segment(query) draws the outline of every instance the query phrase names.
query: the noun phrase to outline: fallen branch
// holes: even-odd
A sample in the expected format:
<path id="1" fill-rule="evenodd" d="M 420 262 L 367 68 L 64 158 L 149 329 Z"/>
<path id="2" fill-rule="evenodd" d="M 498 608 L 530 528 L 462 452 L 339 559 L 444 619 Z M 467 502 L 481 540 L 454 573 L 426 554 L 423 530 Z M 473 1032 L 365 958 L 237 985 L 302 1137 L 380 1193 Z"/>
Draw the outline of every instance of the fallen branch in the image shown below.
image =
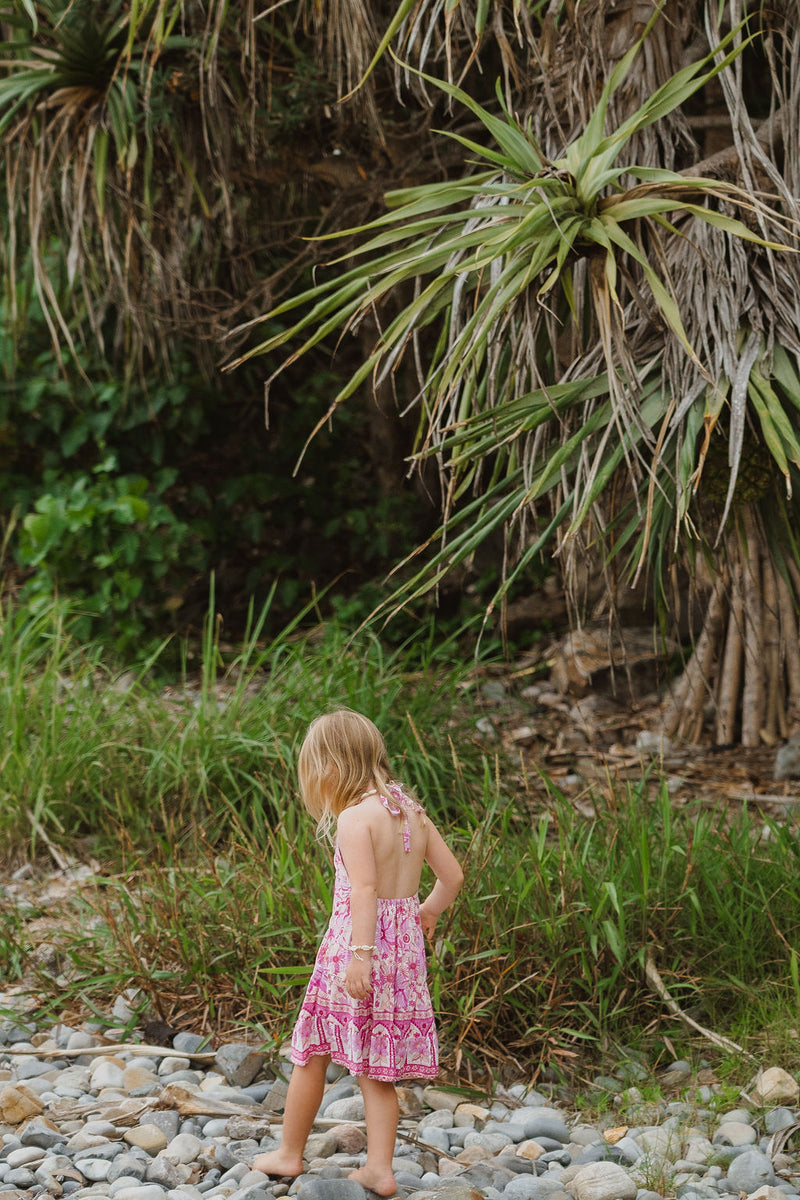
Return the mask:
<path id="1" fill-rule="evenodd" d="M 156 1046 L 139 1043 L 117 1043 L 113 1044 L 71 1049 L 60 1048 L 46 1051 L 40 1047 L 26 1048 L 4 1047 L 0 1048 L 0 1055 L 34 1056 L 48 1059 L 88 1055 L 94 1057 L 106 1056 L 124 1051 L 136 1056 L 185 1058 L 196 1061 L 211 1062 L 216 1058 L 216 1051 L 200 1051 L 196 1052 L 180 1051 L 170 1047 Z"/>
<path id="2" fill-rule="evenodd" d="M 711 1031 L 702 1026 L 687 1014 L 683 1012 L 677 1003 L 670 995 L 663 980 L 654 963 L 652 948 L 648 948 L 645 969 L 645 973 L 648 981 L 656 993 L 663 999 L 669 1010 L 686 1024 L 715 1045 L 730 1052 L 737 1053 L 755 1061 L 755 1057 L 733 1041 Z"/>
<path id="3" fill-rule="evenodd" d="M 232 1101 L 218 1100 L 202 1093 L 195 1093 L 178 1084 L 168 1084 L 159 1094 L 150 1098 L 151 1102 L 150 1106 L 156 1110 L 175 1109 L 183 1116 L 191 1115 L 264 1117 L 269 1114 L 261 1105 L 243 1105 Z"/>
<path id="4" fill-rule="evenodd" d="M 260 1105 L 245 1105 L 213 1098 L 201 1092 L 194 1093 L 178 1084 L 168 1084 L 158 1094 L 140 1099 L 136 1098 L 117 1099 L 109 1103 L 100 1098 L 95 1102 L 78 1105 L 62 1098 L 46 1108 L 47 1114 L 58 1121 L 88 1116 L 96 1113 L 115 1124 L 134 1124 L 148 1111 L 176 1110 L 181 1116 L 205 1115 L 210 1116 L 234 1116 L 266 1118 L 271 1114 Z"/>

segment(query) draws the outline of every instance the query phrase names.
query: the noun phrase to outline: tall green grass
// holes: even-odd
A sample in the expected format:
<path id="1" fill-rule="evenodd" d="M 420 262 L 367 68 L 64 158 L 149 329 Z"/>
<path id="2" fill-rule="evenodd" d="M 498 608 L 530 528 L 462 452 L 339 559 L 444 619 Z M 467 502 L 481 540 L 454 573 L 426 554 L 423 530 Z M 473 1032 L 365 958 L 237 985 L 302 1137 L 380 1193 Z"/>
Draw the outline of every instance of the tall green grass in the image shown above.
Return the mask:
<path id="1" fill-rule="evenodd" d="M 261 641 L 266 609 L 239 651 L 223 657 L 212 605 L 197 669 L 163 688 L 161 647 L 134 679 L 129 672 L 109 672 L 99 648 L 80 646 L 71 638 L 68 613 L 56 605 L 36 617 L 6 603 L 0 611 L 0 775 L 3 801 L 0 810 L 0 835 L 6 848 L 35 847 L 42 833 L 63 842 L 90 837 L 94 852 L 117 853 L 119 847 L 149 852 L 155 844 L 170 846 L 201 836 L 208 841 L 224 840 L 237 821 L 258 843 L 296 797 L 295 760 L 300 740 L 311 718 L 332 707 L 346 704 L 370 716 L 385 733 L 398 771 L 412 775 L 434 807 L 449 805 L 450 728 L 459 673 L 436 667 L 444 661 L 445 648 L 430 646 L 427 656 L 385 651 L 377 639 L 367 635 L 353 643 L 334 625 L 304 637 L 291 628 L 268 642 Z"/>
<path id="2" fill-rule="evenodd" d="M 0 654 L 0 735 L 2 739 L 2 832 L 6 845 L 41 850 L 43 837 L 66 850 L 89 847 L 103 859 L 102 876 L 64 908 L 50 954 L 33 954 L 27 913 L 0 905 L 0 970 L 6 980 L 24 977 L 50 1005 L 108 1012 L 113 994 L 129 986 L 141 989 L 144 1007 L 169 1022 L 211 1031 L 247 1025 L 272 1046 L 288 1035 L 331 903 L 331 859 L 296 800 L 295 758 L 307 721 L 332 705 L 347 704 L 369 714 L 384 731 L 399 774 L 417 787 L 465 865 L 466 883 L 455 907 L 441 920 L 428 968 L 447 1066 L 454 1072 L 531 1069 L 545 1061 L 566 1067 L 618 1042 L 645 1041 L 656 1058 L 689 1041 L 685 1028 L 648 986 L 644 967 L 650 954 L 675 1000 L 696 1019 L 761 1054 L 779 1045 L 783 1065 L 800 1064 L 795 1027 L 800 988 L 800 849 L 794 827 L 765 824 L 760 815 L 687 803 L 676 808 L 664 787 L 654 802 L 646 779 L 597 804 L 589 821 L 554 789 L 545 813 L 519 785 L 515 764 L 484 756 L 474 742 L 466 673 L 446 663 L 450 648 L 386 652 L 374 637 L 352 643 L 334 626 L 305 637 L 292 630 L 265 644 L 257 621 L 242 649 L 225 656 L 210 619 L 198 669 L 167 692 L 153 681 L 159 662 L 121 689 L 96 648 L 77 647 L 57 610 L 36 619 L 5 609 Z"/>

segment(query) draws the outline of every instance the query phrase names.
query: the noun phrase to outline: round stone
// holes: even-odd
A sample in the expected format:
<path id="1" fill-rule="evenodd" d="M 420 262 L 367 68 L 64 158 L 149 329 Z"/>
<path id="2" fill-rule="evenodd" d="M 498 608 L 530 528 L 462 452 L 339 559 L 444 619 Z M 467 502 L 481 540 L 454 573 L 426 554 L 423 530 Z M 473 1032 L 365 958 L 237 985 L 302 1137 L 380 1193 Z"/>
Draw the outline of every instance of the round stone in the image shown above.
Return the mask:
<path id="1" fill-rule="evenodd" d="M 527 1138 L 526 1125 L 521 1124 L 513 1120 L 500 1121 L 490 1120 L 484 1125 L 484 1132 L 494 1132 L 502 1134 L 506 1137 L 508 1142 L 520 1143 Z"/>
<path id="2" fill-rule="evenodd" d="M 428 1126 L 418 1130 L 417 1137 L 419 1142 L 433 1147 L 446 1153 L 450 1151 L 450 1140 L 445 1129 L 435 1126 Z"/>
<path id="3" fill-rule="evenodd" d="M 26 1166 L 32 1163 L 39 1163 L 45 1158 L 45 1150 L 31 1145 L 23 1145 L 9 1153 L 6 1159 L 7 1164 L 13 1168 L 21 1166 Z"/>
<path id="4" fill-rule="evenodd" d="M 336 1140 L 336 1148 L 338 1152 L 351 1155 L 360 1153 L 366 1147 L 366 1132 L 357 1125 L 345 1123 L 331 1128 L 329 1132 Z"/>
<path id="5" fill-rule="evenodd" d="M 465 1149 L 475 1146 L 484 1148 L 491 1154 L 499 1153 L 511 1144 L 510 1140 L 505 1134 L 493 1132 L 482 1132 L 471 1130 L 466 1133 L 464 1141 Z"/>
<path id="6" fill-rule="evenodd" d="M 727 1145 L 732 1146 L 756 1144 L 757 1139 L 757 1131 L 750 1125 L 735 1121 L 728 1121 L 718 1127 L 713 1136 L 713 1144 L 718 1145 Z"/>
<path id="7" fill-rule="evenodd" d="M 188 1058 L 176 1056 L 168 1056 L 163 1058 L 158 1068 L 158 1075 L 163 1076 L 170 1075 L 179 1072 L 188 1070 L 192 1064 Z"/>
<path id="8" fill-rule="evenodd" d="M 325 1108 L 325 1114 L 326 1118 L 342 1121 L 359 1121 L 364 1119 L 364 1103 L 361 1094 L 336 1100 Z"/>
<path id="9" fill-rule="evenodd" d="M 155 1184 L 137 1184 L 136 1186 L 132 1186 L 121 1188 L 115 1193 L 115 1200 L 163 1200 L 166 1195 L 166 1190 Z"/>
<path id="10" fill-rule="evenodd" d="M 455 1123 L 455 1115 L 450 1109 L 439 1109 L 428 1113 L 419 1120 L 417 1128 L 421 1130 L 432 1127 L 447 1129 L 453 1128 Z"/>
<path id="11" fill-rule="evenodd" d="M 196 1161 L 203 1148 L 203 1143 L 201 1139 L 189 1133 L 181 1133 L 172 1139 L 162 1153 L 164 1157 L 173 1163 L 187 1164 Z"/>
<path id="12" fill-rule="evenodd" d="M 507 1184 L 503 1194 L 510 1200 L 540 1200 L 540 1181 L 535 1175 L 518 1175 Z"/>
<path id="13" fill-rule="evenodd" d="M 141 1064 L 134 1063 L 124 1069 L 123 1076 L 123 1085 L 126 1091 L 133 1092 L 143 1088 L 158 1088 L 161 1083 L 155 1073 L 141 1066 Z"/>
<path id="14" fill-rule="evenodd" d="M 24 1167 L 20 1167 L 14 1169 L 8 1170 L 3 1181 L 6 1186 L 10 1185 L 22 1190 L 34 1187 L 37 1181 L 34 1174 L 28 1169 Z"/>
<path id="15" fill-rule="evenodd" d="M 728 1167 L 727 1180 L 728 1190 L 735 1192 L 743 1192 L 748 1195 L 764 1185 L 773 1186 L 775 1182 L 775 1176 L 771 1161 L 768 1157 L 759 1151 L 753 1150 L 737 1156 Z"/>
<path id="16" fill-rule="evenodd" d="M 583 1167 L 571 1181 L 571 1188 L 576 1200 L 635 1200 L 638 1189 L 636 1183 L 626 1171 L 618 1164 L 607 1162 L 598 1162 Z"/>
<path id="17" fill-rule="evenodd" d="M 178 1032 L 173 1039 L 173 1047 L 178 1053 L 187 1054 L 192 1054 L 201 1050 L 208 1039 L 200 1035 L 189 1032 Z"/>
<path id="18" fill-rule="evenodd" d="M 426 1086 L 423 1092 L 423 1101 L 430 1109 L 448 1109 L 453 1111 L 461 1106 L 461 1098 L 456 1094 L 443 1091 L 433 1086 Z"/>
<path id="19" fill-rule="evenodd" d="M 100 1061 L 98 1065 L 92 1069 L 90 1079 L 91 1090 L 98 1092 L 105 1089 L 120 1089 L 124 1087 L 124 1068 L 111 1060 L 105 1059 Z"/>
<path id="20" fill-rule="evenodd" d="M 751 1093 L 754 1103 L 760 1106 L 787 1104 L 796 1104 L 800 1095 L 800 1087 L 795 1079 L 780 1067 L 772 1067 L 764 1071 L 758 1078 L 756 1084 Z"/>
<path id="21" fill-rule="evenodd" d="M 764 1119 L 767 1134 L 771 1135 L 795 1123 L 795 1117 L 792 1111 L 784 1107 L 778 1107 L 767 1112 Z"/>
<path id="22" fill-rule="evenodd" d="M 162 1130 L 154 1124 L 146 1123 L 126 1131 L 124 1135 L 124 1140 L 133 1146 L 138 1146 L 149 1154 L 154 1155 L 165 1149 L 168 1143 L 168 1139 Z"/>
<path id="23" fill-rule="evenodd" d="M 322 1179 L 308 1178 L 300 1184 L 297 1192 L 298 1200 L 364 1200 L 365 1194 L 364 1189 L 355 1180 L 343 1179 Z"/>
<path id="24" fill-rule="evenodd" d="M 108 1159 L 87 1158 L 78 1161 L 76 1164 L 77 1168 L 84 1178 L 91 1182 L 99 1182 L 107 1180 L 109 1173 L 111 1164 Z"/>
<path id="25" fill-rule="evenodd" d="M 87 1032 L 78 1030 L 69 1035 L 66 1048 L 71 1051 L 87 1049 L 87 1050 L 97 1046 L 98 1042 L 95 1036 Z"/>
<path id="26" fill-rule="evenodd" d="M 139 1180 L 143 1180 L 147 1166 L 147 1156 L 138 1157 L 132 1153 L 122 1153 L 111 1162 L 107 1178 L 110 1183 L 116 1183 L 120 1178 Z"/>

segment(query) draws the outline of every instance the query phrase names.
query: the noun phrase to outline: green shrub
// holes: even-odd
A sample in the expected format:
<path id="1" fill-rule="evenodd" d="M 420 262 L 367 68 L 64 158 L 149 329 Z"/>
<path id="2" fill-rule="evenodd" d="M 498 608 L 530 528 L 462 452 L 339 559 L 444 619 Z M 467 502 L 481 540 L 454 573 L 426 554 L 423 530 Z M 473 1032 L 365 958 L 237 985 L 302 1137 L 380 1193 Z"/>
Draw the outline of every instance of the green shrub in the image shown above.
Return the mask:
<path id="1" fill-rule="evenodd" d="M 140 476 L 112 474 L 117 462 L 112 454 L 90 474 L 60 475 L 52 470 L 45 473 L 42 483 L 44 489 L 23 521 L 17 549 L 17 561 L 32 572 L 20 591 L 21 599 L 36 611 L 40 601 L 64 593 L 77 602 L 81 615 L 75 630 L 77 637 L 100 633 L 119 652 L 130 652 L 168 600 L 167 585 L 179 562 L 184 570 L 187 560 L 199 557 L 192 551 L 188 525 L 178 520 L 162 496 L 174 480 L 173 470 L 158 471 L 152 483 Z"/>

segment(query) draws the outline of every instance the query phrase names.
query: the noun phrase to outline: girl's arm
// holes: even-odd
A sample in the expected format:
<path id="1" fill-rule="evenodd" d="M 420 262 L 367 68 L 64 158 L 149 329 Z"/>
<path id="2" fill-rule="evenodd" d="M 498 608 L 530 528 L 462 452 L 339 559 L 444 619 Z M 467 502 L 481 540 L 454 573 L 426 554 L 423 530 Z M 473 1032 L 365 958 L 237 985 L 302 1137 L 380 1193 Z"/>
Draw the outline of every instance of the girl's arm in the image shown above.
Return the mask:
<path id="1" fill-rule="evenodd" d="M 433 934 L 436 922 L 439 916 L 453 901 L 463 882 L 463 872 L 459 863 L 437 830 L 429 821 L 429 826 L 425 860 L 436 876 L 436 882 L 430 894 L 420 906 L 420 917 L 424 933 L 430 938 Z"/>
<path id="2" fill-rule="evenodd" d="M 337 824 L 338 843 L 351 885 L 350 905 L 352 930 L 351 945 L 361 947 L 374 945 L 377 920 L 377 872 L 370 828 L 362 813 L 354 808 L 343 811 Z M 372 950 L 360 949 L 352 954 L 345 973 L 345 988 L 352 997 L 358 999 L 365 998 L 371 990 Z"/>

